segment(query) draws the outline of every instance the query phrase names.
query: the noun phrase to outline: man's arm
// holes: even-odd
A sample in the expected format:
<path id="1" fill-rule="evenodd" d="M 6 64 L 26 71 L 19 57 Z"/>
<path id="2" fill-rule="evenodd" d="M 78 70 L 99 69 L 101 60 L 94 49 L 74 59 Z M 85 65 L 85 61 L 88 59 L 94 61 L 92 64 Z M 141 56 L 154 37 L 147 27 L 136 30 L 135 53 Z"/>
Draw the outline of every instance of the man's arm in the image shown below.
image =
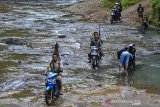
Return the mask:
<path id="1" fill-rule="evenodd" d="M 45 70 L 45 75 L 49 70 L 49 65 Z"/>
<path id="2" fill-rule="evenodd" d="M 61 60 L 60 63 L 60 72 L 63 72 L 63 64 Z"/>
<path id="3" fill-rule="evenodd" d="M 91 38 L 90 43 L 89 47 L 90 46 L 93 46 L 93 38 Z"/>
<path id="4" fill-rule="evenodd" d="M 100 39 L 99 38 L 98 44 L 101 49 L 102 44 L 102 40 Z"/>

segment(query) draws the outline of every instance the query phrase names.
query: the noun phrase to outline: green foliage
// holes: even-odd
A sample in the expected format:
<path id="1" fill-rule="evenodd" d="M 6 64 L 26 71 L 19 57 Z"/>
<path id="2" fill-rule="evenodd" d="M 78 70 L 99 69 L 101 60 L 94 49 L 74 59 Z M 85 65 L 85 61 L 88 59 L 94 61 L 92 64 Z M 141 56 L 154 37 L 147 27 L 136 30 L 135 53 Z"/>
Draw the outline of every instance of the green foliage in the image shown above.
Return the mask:
<path id="1" fill-rule="evenodd" d="M 103 6 L 101 7 L 113 8 L 115 4 L 114 1 L 115 0 L 103 0 L 101 5 Z"/>
<path id="2" fill-rule="evenodd" d="M 0 104 L 0 107 L 8 107 L 6 105 L 2 104 Z"/>
<path id="3" fill-rule="evenodd" d="M 141 1 L 142 0 L 121 0 L 122 6 L 123 4 L 123 9 L 129 8 L 128 7 L 133 5 Z"/>
<path id="4" fill-rule="evenodd" d="M 3 3 L 0 3 L 0 13 L 5 13 L 9 11 L 9 6 L 5 3 L 1 2 Z"/>
<path id="5" fill-rule="evenodd" d="M 155 24 L 155 25 L 160 26 L 160 0 L 153 0 L 151 1 L 152 3 L 152 12 L 150 16 L 150 21 Z"/>
<path id="6" fill-rule="evenodd" d="M 132 5 L 136 4 L 137 3 L 142 0 L 103 0 L 102 5 L 102 7 L 113 8 L 115 5 L 115 3 L 120 1 L 122 3 L 123 7 L 123 9 L 125 9 Z"/>

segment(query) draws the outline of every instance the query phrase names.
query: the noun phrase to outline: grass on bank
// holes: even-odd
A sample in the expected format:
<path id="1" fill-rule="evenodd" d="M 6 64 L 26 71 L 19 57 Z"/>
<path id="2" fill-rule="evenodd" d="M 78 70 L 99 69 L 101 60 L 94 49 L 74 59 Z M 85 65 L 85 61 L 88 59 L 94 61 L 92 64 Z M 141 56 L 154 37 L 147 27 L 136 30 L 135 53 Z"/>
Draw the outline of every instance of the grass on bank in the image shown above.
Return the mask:
<path id="1" fill-rule="evenodd" d="M 114 7 L 116 2 L 120 1 L 121 2 L 123 6 L 123 10 L 127 9 L 128 7 L 133 5 L 141 1 L 142 0 L 103 0 L 101 6 L 105 8 L 113 8 Z"/>
<path id="2" fill-rule="evenodd" d="M 149 20 L 154 24 L 157 26 L 160 26 L 160 0 L 152 0 L 151 2 L 152 6 L 152 10 Z"/>
<path id="3" fill-rule="evenodd" d="M 7 105 L 1 104 L 0 103 L 0 107 L 9 107 Z"/>
<path id="4" fill-rule="evenodd" d="M 9 7 L 7 3 L 2 3 L 4 2 L 0 3 L 0 13 L 7 13 L 9 11 Z"/>

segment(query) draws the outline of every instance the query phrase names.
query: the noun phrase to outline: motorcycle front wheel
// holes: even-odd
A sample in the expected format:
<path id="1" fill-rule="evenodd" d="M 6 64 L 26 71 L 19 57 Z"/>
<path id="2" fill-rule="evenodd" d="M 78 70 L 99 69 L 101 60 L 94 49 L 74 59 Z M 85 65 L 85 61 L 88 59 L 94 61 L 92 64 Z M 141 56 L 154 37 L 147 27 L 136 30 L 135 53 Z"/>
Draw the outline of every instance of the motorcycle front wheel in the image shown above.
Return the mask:
<path id="1" fill-rule="evenodd" d="M 112 20 L 111 18 L 110 23 L 113 24 L 113 19 Z"/>
<path id="2" fill-rule="evenodd" d="M 53 97 L 54 89 L 52 89 L 47 91 L 46 90 L 45 96 L 45 100 L 47 105 L 51 105 L 54 101 L 55 102 L 56 99 Z"/>
<path id="3" fill-rule="evenodd" d="M 96 60 L 94 59 L 92 59 L 92 69 L 95 69 L 96 65 Z"/>
<path id="4" fill-rule="evenodd" d="M 53 89 L 46 91 L 45 96 L 45 100 L 47 105 L 51 105 L 52 104 L 53 96 L 52 98 L 53 94 Z"/>

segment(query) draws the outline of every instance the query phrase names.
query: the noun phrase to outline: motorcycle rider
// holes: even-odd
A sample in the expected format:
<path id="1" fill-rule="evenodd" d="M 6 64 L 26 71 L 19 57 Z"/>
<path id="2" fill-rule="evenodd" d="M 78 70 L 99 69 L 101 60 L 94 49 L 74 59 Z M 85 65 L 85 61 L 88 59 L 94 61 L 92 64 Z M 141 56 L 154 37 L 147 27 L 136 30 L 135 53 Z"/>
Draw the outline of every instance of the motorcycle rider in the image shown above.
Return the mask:
<path id="1" fill-rule="evenodd" d="M 119 13 L 119 17 L 121 21 L 121 17 L 122 7 L 122 5 L 120 1 L 117 5 L 117 9 Z"/>
<path id="2" fill-rule="evenodd" d="M 52 60 L 49 65 L 45 71 L 45 73 L 50 72 L 48 71 L 54 72 L 58 72 L 59 74 L 56 78 L 60 91 L 60 95 L 63 95 L 62 90 L 62 81 L 61 77 L 63 70 L 63 65 L 61 61 L 60 62 L 59 57 L 57 53 L 54 53 L 52 56 Z"/>
<path id="3" fill-rule="evenodd" d="M 140 18 L 143 19 L 143 15 L 144 9 L 141 5 L 140 3 L 139 6 L 137 9 L 138 14 L 139 18 L 140 20 Z"/>
<path id="4" fill-rule="evenodd" d="M 112 10 L 112 14 L 111 12 L 112 15 L 116 15 L 116 9 L 114 7 Z"/>
<path id="5" fill-rule="evenodd" d="M 95 32 L 93 33 L 94 37 L 95 38 L 91 38 L 90 46 L 97 46 L 95 47 L 99 48 L 99 52 L 100 60 L 103 55 L 102 50 L 101 52 L 101 47 L 103 43 L 103 41 L 101 39 L 99 34 L 97 33 L 99 32 Z M 88 55 L 89 63 L 91 63 L 91 51 Z"/>
<path id="6" fill-rule="evenodd" d="M 115 16 L 116 19 L 119 19 L 119 10 L 118 12 L 117 8 L 113 8 L 112 11 L 112 16 Z"/>

